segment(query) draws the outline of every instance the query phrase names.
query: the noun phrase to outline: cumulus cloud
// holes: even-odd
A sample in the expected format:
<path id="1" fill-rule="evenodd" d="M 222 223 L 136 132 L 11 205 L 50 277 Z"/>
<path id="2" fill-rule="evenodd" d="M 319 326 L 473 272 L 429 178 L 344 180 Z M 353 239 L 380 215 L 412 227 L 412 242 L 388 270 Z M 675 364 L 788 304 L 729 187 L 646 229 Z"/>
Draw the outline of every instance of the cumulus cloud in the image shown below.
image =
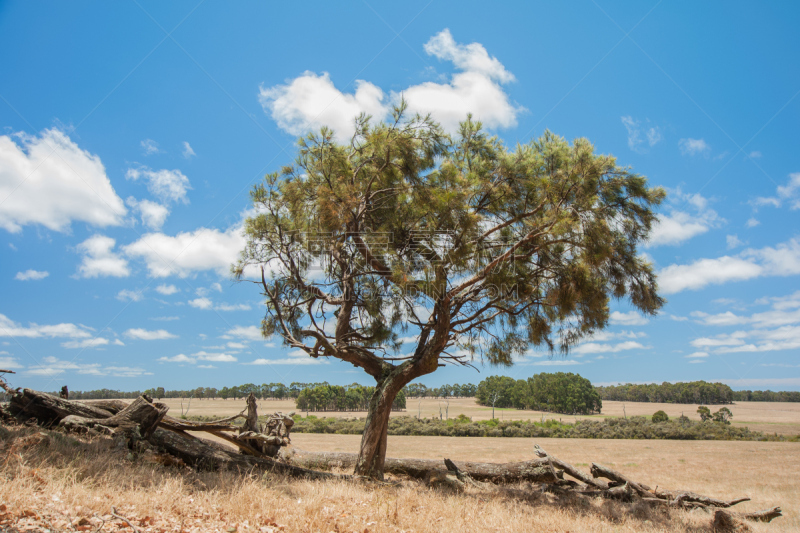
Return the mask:
<path id="1" fill-rule="evenodd" d="M 677 245 L 724 223 L 715 211 L 709 207 L 709 201 L 700 194 L 686 194 L 678 190 L 670 194 L 670 205 L 668 209 L 668 214 L 659 214 L 657 222 L 653 228 L 646 247 L 652 247 L 664 245 Z"/>
<path id="2" fill-rule="evenodd" d="M 43 279 L 49 276 L 49 272 L 45 271 L 40 271 L 29 269 L 24 272 L 17 272 L 17 273 L 14 279 L 22 281 L 39 280 Z"/>
<path id="3" fill-rule="evenodd" d="M 745 244 L 747 244 L 739 239 L 737 235 L 727 235 L 726 238 L 727 249 L 733 249 L 739 247 Z"/>
<path id="4" fill-rule="evenodd" d="M 610 314 L 610 322 L 615 325 L 634 326 L 646 325 L 649 321 L 647 318 L 635 311 L 624 313 L 615 311 Z"/>
<path id="5" fill-rule="evenodd" d="M 325 360 L 317 358 L 317 359 L 308 356 L 304 358 L 284 358 L 274 359 L 258 358 L 253 361 L 242 363 L 246 365 L 314 365 L 325 364 L 329 363 Z"/>
<path id="6" fill-rule="evenodd" d="M 787 202 L 792 210 L 800 209 L 800 173 L 793 173 L 789 175 L 789 180 L 786 185 L 778 186 L 776 192 L 776 196 L 770 197 L 759 197 L 755 199 L 753 203 L 758 206 L 767 206 L 780 207 Z"/>
<path id="7" fill-rule="evenodd" d="M 449 30 L 445 29 L 423 45 L 427 54 L 452 63 L 459 72 L 453 75 L 448 83 L 428 82 L 409 87 L 388 97 L 378 86 L 363 80 L 356 80 L 353 94 L 344 93 L 335 86 L 326 71 L 319 75 L 309 71 L 283 85 L 259 88 L 259 101 L 264 109 L 282 129 L 293 135 L 298 135 L 325 125 L 330 127 L 335 131 L 340 142 L 349 139 L 354 131 L 353 118 L 363 113 L 382 119 L 388 114 L 392 102 L 399 102 L 401 95 L 406 99 L 411 113 L 432 114 L 448 131 L 454 131 L 470 111 L 489 128 L 505 128 L 515 126 L 517 116 L 522 109 L 512 104 L 500 85 L 514 81 L 513 75 L 479 43 L 463 44 L 456 43 Z"/>
<path id="8" fill-rule="evenodd" d="M 662 140 L 662 135 L 659 127 L 649 126 L 649 118 L 643 127 L 642 123 L 631 116 L 622 116 L 621 120 L 627 131 L 628 137 L 628 145 L 631 150 L 640 153 L 646 152 L 645 145 L 652 147 Z"/>
<path id="9" fill-rule="evenodd" d="M 222 303 L 215 306 L 214 309 L 216 310 L 228 312 L 231 311 L 243 311 L 250 310 L 251 306 L 247 304 L 234 304 Z"/>
<path id="10" fill-rule="evenodd" d="M 124 253 L 130 257 L 142 259 L 146 262 L 150 277 L 166 277 L 172 275 L 187 277 L 197 272 L 212 270 L 223 276 L 229 275 L 230 265 L 236 261 L 246 242 L 240 225 L 224 231 L 204 228 L 171 236 L 161 233 L 148 233 L 133 243 L 123 247 Z"/>
<path id="11" fill-rule="evenodd" d="M 262 334 L 261 328 L 254 326 L 235 326 L 226 332 L 225 337 L 230 338 L 238 338 L 256 341 L 261 341 L 265 340 Z"/>
<path id="12" fill-rule="evenodd" d="M 235 362 L 239 359 L 229 354 L 223 353 L 211 353 L 203 351 L 200 351 L 190 355 L 180 354 L 170 357 L 165 356 L 158 359 L 159 362 L 168 362 L 190 364 L 196 364 L 201 361 L 214 362 Z"/>
<path id="13" fill-rule="evenodd" d="M 144 167 L 127 169 L 126 178 L 135 181 L 142 179 L 147 182 L 147 187 L 149 192 L 164 202 L 175 202 L 180 201 L 184 203 L 188 203 L 187 192 L 191 187 L 188 179 L 181 171 L 176 169 L 172 170 L 154 170 Z"/>
<path id="14" fill-rule="evenodd" d="M 188 304 L 193 307 L 200 309 L 204 309 L 207 310 L 213 308 L 213 303 L 209 298 L 205 297 L 198 298 L 188 301 Z"/>
<path id="15" fill-rule="evenodd" d="M 56 376 L 66 372 L 72 371 L 79 374 L 99 376 L 127 377 L 130 378 L 151 375 L 153 374 L 142 368 L 136 367 L 104 366 L 98 363 L 90 364 L 77 363 L 72 361 L 68 361 L 60 360 L 55 357 L 44 357 L 44 365 L 30 366 L 24 373 L 28 375 L 41 376 Z"/>
<path id="16" fill-rule="evenodd" d="M 159 293 L 163 295 L 171 295 L 176 293 L 180 291 L 175 285 L 169 284 L 161 284 L 154 289 Z"/>
<path id="17" fill-rule="evenodd" d="M 577 355 L 581 355 L 605 353 L 618 353 L 622 351 L 637 349 L 646 349 L 646 347 L 637 341 L 626 341 L 616 344 L 607 344 L 592 342 L 583 343 L 572 350 Z"/>
<path id="18" fill-rule="evenodd" d="M 700 154 L 707 154 L 711 148 L 703 139 L 697 139 L 687 138 L 685 139 L 680 139 L 679 143 L 679 147 L 682 154 L 692 156 Z"/>
<path id="19" fill-rule="evenodd" d="M 702 358 L 706 358 L 710 356 L 707 352 L 699 351 L 685 356 L 685 358 L 695 359 Z"/>
<path id="20" fill-rule="evenodd" d="M 15 357 L 0 357 L 0 368 L 7 369 L 11 369 L 11 370 L 24 368 Z M 1 353 L 6 353 L 5 351 Z"/>
<path id="21" fill-rule="evenodd" d="M 61 343 L 62 347 L 70 349 L 78 349 L 95 348 L 108 345 L 110 341 L 104 338 L 97 337 L 88 339 L 68 341 Z"/>
<path id="22" fill-rule="evenodd" d="M 53 231 L 66 232 L 73 221 L 82 221 L 98 227 L 121 225 L 127 212 L 122 199 L 118 197 L 111 184 L 100 158 L 80 148 L 64 133 L 57 129 L 48 129 L 36 137 L 21 133 L 0 136 L 0 227 L 12 233 L 20 232 L 24 225 L 39 224 Z"/>
<path id="23" fill-rule="evenodd" d="M 115 277 L 126 277 L 130 275 L 130 271 L 128 267 L 128 262 L 113 251 L 116 241 L 110 237 L 97 234 L 76 246 L 77 251 L 83 255 L 82 261 L 78 269 L 79 277 L 90 278 L 110 276 Z"/>
<path id="24" fill-rule="evenodd" d="M 144 139 L 140 144 L 143 150 L 145 156 L 149 156 L 160 152 L 158 145 L 154 140 L 150 139 Z"/>
<path id="25" fill-rule="evenodd" d="M 126 330 L 125 334 L 126 336 L 134 339 L 143 340 L 160 340 L 177 338 L 178 336 L 162 329 L 156 330 L 146 330 L 142 328 L 134 328 Z"/>
<path id="26" fill-rule="evenodd" d="M 193 149 L 190 144 L 186 141 L 184 141 L 183 144 L 183 150 L 182 155 L 183 153 L 184 158 L 189 159 L 197 154 L 195 152 Z"/>
<path id="27" fill-rule="evenodd" d="M 140 213 L 142 224 L 146 227 L 152 230 L 159 230 L 163 225 L 170 212 L 166 206 L 149 200 L 138 200 L 133 197 L 129 197 L 125 203 L 134 210 Z"/>
<path id="28" fill-rule="evenodd" d="M 27 327 L 13 321 L 5 315 L 0 314 L 0 336 L 35 338 L 57 338 L 61 337 L 65 338 L 80 339 L 93 337 L 90 329 L 85 326 L 68 323 L 63 323 L 52 325 L 41 325 L 34 323 L 29 323 Z"/>
<path id="29" fill-rule="evenodd" d="M 124 289 L 119 291 L 116 297 L 118 300 L 125 301 L 130 301 L 137 302 L 143 300 L 143 294 L 141 290 L 132 290 Z"/>

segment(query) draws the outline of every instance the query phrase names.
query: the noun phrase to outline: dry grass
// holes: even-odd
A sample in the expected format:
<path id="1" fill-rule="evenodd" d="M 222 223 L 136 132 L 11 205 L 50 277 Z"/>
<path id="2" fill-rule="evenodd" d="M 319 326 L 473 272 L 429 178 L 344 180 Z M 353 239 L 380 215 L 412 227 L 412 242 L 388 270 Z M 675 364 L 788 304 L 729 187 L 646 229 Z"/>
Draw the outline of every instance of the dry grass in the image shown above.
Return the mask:
<path id="1" fill-rule="evenodd" d="M 733 425 L 748 426 L 751 430 L 788 435 L 800 435 L 800 403 L 778 402 L 738 402 L 727 407 L 733 412 Z M 624 402 L 604 401 L 602 414 L 588 417 L 566 415 L 511 409 L 495 409 L 495 417 L 511 420 L 539 420 L 543 417 L 561 419 L 566 422 L 585 418 L 635 416 L 650 416 L 658 410 L 664 410 L 671 417 L 677 417 L 683 414 L 693 419 L 700 420 L 696 412 L 698 405 Z M 195 400 L 191 402 L 188 415 L 219 417 L 230 416 L 239 412 L 243 406 L 242 400 Z M 475 420 L 489 420 L 492 415 L 492 408 L 478 405 L 473 398 L 449 399 L 449 417 L 456 417 L 461 413 Z M 423 418 L 438 417 L 440 406 L 444 414 L 445 401 L 432 399 L 412 399 L 407 401 L 407 411 L 393 413 L 393 416 L 416 416 L 420 413 Z M 264 413 L 278 411 L 290 412 L 296 410 L 294 400 L 260 400 L 259 412 Z M 364 412 L 326 412 L 314 414 L 320 416 L 351 417 L 365 417 Z M 163 400 L 170 408 L 170 413 L 175 416 L 181 413 L 181 400 L 169 399 Z M 187 400 L 183 400 L 184 412 L 188 404 Z"/>
<path id="2" fill-rule="evenodd" d="M 267 474 L 200 473 L 127 457 L 126 450 L 110 449 L 108 440 L 82 441 L 34 429 L 18 428 L 0 438 L 0 500 L 7 508 L 2 514 L 21 530 L 26 526 L 55 531 L 115 531 L 126 525 L 110 516 L 112 505 L 143 531 L 283 531 L 359 532 L 434 531 L 438 533 L 484 531 L 621 532 L 710 532 L 711 517 L 705 513 L 665 512 L 606 501 L 583 503 L 534 492 L 524 485 L 490 490 L 471 489 L 462 495 L 432 491 L 417 482 L 405 481 L 391 487 L 348 482 L 312 482 L 286 479 Z M 797 511 L 800 447 L 794 443 L 543 440 L 537 441 L 552 453 L 576 464 L 592 461 L 612 463 L 619 469 L 654 485 L 691 488 L 721 496 L 748 494 L 755 500 L 748 508 L 782 505 L 787 516 L 769 524 L 754 524 L 754 532 L 784 532 L 800 530 Z M 389 437 L 391 455 L 494 460 L 529 458 L 532 442 L 528 439 L 411 438 Z M 296 435 L 296 445 L 309 449 L 355 449 L 358 436 Z M 34 516 L 19 518 L 26 511 Z"/>

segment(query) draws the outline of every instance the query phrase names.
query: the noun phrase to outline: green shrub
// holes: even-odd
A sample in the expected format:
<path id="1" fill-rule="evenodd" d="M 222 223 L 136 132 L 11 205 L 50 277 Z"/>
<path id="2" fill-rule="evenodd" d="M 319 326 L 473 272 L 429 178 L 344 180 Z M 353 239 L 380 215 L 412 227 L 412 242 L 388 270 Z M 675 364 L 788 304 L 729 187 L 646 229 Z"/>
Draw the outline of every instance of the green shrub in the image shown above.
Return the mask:
<path id="1" fill-rule="evenodd" d="M 668 422 L 669 418 L 666 412 L 662 410 L 660 410 L 655 412 L 652 416 L 651 421 L 654 423 Z"/>

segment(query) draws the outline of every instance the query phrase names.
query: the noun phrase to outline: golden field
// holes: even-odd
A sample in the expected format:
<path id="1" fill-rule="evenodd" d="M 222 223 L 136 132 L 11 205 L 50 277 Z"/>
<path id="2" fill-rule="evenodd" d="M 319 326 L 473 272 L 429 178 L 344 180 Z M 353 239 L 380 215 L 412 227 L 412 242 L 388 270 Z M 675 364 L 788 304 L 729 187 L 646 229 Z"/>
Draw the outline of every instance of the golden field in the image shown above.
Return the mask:
<path id="1" fill-rule="evenodd" d="M 344 481 L 312 482 L 256 473 L 199 472 L 128 457 L 126 450 L 111 450 L 108 440 L 75 441 L 34 428 L 16 428 L 0 437 L 0 527 L 10 531 L 132 531 L 123 521 L 112 516 L 112 508 L 143 532 L 257 531 L 346 532 L 415 532 L 458 533 L 491 531 L 602 532 L 711 532 L 711 516 L 703 512 L 649 510 L 645 507 L 601 500 L 588 503 L 544 494 L 525 484 L 487 489 L 469 488 L 463 495 L 434 491 L 415 481 L 402 481 L 391 486 Z M 667 488 L 683 488 L 720 497 L 750 496 L 753 501 L 736 506 L 750 511 L 780 504 L 785 516 L 767 524 L 751 524 L 752 532 L 794 532 L 800 530 L 800 482 L 800 444 L 794 443 L 713 442 L 537 439 L 537 443 L 550 453 L 585 469 L 591 461 L 604 463 L 642 482 Z M 531 458 L 533 439 L 496 438 L 389 437 L 389 455 L 396 456 L 501 461 Z M 294 445 L 302 449 L 356 451 L 359 436 L 298 434 L 293 437 Z"/>
<path id="2" fill-rule="evenodd" d="M 737 402 L 727 406 L 733 413 L 732 424 L 746 426 L 752 430 L 787 435 L 800 435 L 800 403 L 778 402 Z M 560 419 L 567 422 L 585 418 L 636 416 L 651 416 L 656 410 L 663 410 L 671 417 L 683 415 L 699 420 L 696 412 L 698 405 L 682 404 L 640 403 L 604 401 L 601 415 L 577 416 L 511 409 L 495 409 L 495 417 L 510 420 L 541 420 L 542 417 Z M 408 399 L 406 411 L 394 412 L 391 416 L 421 416 L 425 418 L 438 417 L 441 409 L 443 417 L 447 408 L 449 417 L 453 418 L 463 413 L 475 420 L 489 420 L 492 416 L 492 408 L 478 405 L 472 397 L 446 400 L 424 399 Z M 170 406 L 170 415 L 177 416 L 181 414 L 181 408 L 191 416 L 208 416 L 220 418 L 237 414 L 245 405 L 241 399 L 191 400 L 165 399 L 161 401 Z M 296 411 L 294 400 L 259 400 L 259 414 L 277 411 L 289 412 Z M 346 417 L 366 417 L 366 412 L 318 412 L 312 414 L 319 416 Z M 714 411 L 722 406 L 709 406 Z"/>

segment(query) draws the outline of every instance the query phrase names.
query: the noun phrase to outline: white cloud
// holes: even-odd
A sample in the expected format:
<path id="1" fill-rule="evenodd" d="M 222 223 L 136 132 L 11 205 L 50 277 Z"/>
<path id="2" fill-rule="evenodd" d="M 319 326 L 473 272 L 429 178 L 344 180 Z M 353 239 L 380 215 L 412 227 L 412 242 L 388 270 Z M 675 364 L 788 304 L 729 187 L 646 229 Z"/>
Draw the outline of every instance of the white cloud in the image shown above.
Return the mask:
<path id="1" fill-rule="evenodd" d="M 707 352 L 699 351 L 685 356 L 685 358 L 695 359 L 700 358 L 706 358 L 710 356 Z"/>
<path id="2" fill-rule="evenodd" d="M 239 338 L 256 341 L 264 341 L 265 339 L 262 334 L 261 328 L 256 326 L 236 326 L 225 333 L 227 337 Z"/>
<path id="3" fill-rule="evenodd" d="M 694 155 L 707 153 L 712 148 L 702 139 L 697 139 L 688 138 L 684 139 L 680 139 L 679 144 L 680 150 L 683 155 L 689 155 L 694 156 Z"/>
<path id="4" fill-rule="evenodd" d="M 169 362 L 178 363 L 195 364 L 200 361 L 217 362 L 236 362 L 237 358 L 229 354 L 221 353 L 210 353 L 203 351 L 201 351 L 188 356 L 184 354 L 180 354 L 170 357 L 165 356 L 158 359 L 159 362 Z M 201 365 L 200 368 L 208 368 L 210 367 Z"/>
<path id="5" fill-rule="evenodd" d="M 658 274 L 658 283 L 662 293 L 671 294 L 687 290 L 698 290 L 710 284 L 722 284 L 733 281 L 740 281 L 760 277 L 765 270 L 752 260 L 739 257 L 724 256 L 716 259 L 701 259 L 686 265 L 671 265 L 661 270 Z"/>
<path id="6" fill-rule="evenodd" d="M 103 367 L 100 363 L 88 364 L 83 364 L 70 361 L 66 361 L 60 360 L 54 357 L 44 357 L 44 365 L 31 366 L 24 373 L 28 375 L 43 376 L 56 376 L 69 371 L 74 371 L 79 374 L 99 376 L 128 377 L 138 377 L 152 374 L 144 369 L 135 367 L 119 367 L 113 366 Z"/>
<path id="7" fill-rule="evenodd" d="M 522 109 L 511 104 L 500 85 L 513 81 L 513 75 L 479 43 L 464 45 L 456 43 L 449 31 L 445 29 L 430 39 L 424 47 L 427 54 L 452 63 L 460 72 L 453 75 L 449 83 L 427 82 L 393 93 L 389 100 L 379 87 L 366 81 L 356 80 L 354 94 L 345 94 L 335 87 L 327 71 L 319 75 L 309 71 L 283 85 L 259 88 L 259 100 L 265 112 L 269 113 L 280 128 L 296 136 L 324 125 L 333 128 L 340 143 L 350 138 L 354 130 L 353 119 L 362 112 L 382 120 L 391 109 L 388 100 L 399 101 L 401 93 L 406 100 L 411 113 L 432 114 L 448 131 L 454 131 L 470 111 L 489 128 L 506 128 L 516 126 L 516 117 Z"/>
<path id="8" fill-rule="evenodd" d="M 145 155 L 147 156 L 155 154 L 160 152 L 158 145 L 154 140 L 150 139 L 144 139 L 140 144 L 143 149 Z"/>
<path id="9" fill-rule="evenodd" d="M 152 233 L 146 234 L 132 244 L 126 245 L 123 249 L 128 256 L 143 259 L 146 263 L 151 277 L 166 277 L 172 275 L 187 277 L 198 271 L 214 270 L 220 275 L 228 276 L 231 265 L 238 259 L 239 253 L 244 247 L 246 242 L 240 225 L 224 231 L 214 229 L 200 228 L 194 231 L 181 233 L 171 236 L 161 233 Z"/>
<path id="10" fill-rule="evenodd" d="M 0 313 L 0 337 L 6 336 L 11 337 L 42 338 L 56 338 L 60 337 L 77 339 L 84 338 L 88 338 L 93 335 L 86 326 L 81 326 L 69 323 L 64 323 L 53 325 L 39 325 L 35 323 L 29 323 L 29 327 L 24 327 L 8 318 L 8 317 Z"/>
<path id="11" fill-rule="evenodd" d="M 739 239 L 737 235 L 727 235 L 726 238 L 727 248 L 732 249 L 736 248 L 745 244 L 747 244 Z"/>
<path id="12" fill-rule="evenodd" d="M 154 289 L 159 293 L 163 295 L 171 295 L 176 293 L 180 291 L 175 285 L 171 284 L 161 284 Z"/>
<path id="13" fill-rule="evenodd" d="M 142 178 L 146 180 L 148 190 L 155 196 L 164 202 L 175 201 L 181 201 L 188 204 L 187 194 L 187 190 L 191 189 L 188 178 L 179 170 L 152 170 L 147 167 L 141 167 L 137 169 L 131 168 L 126 173 L 126 178 L 136 181 Z"/>
<path id="14" fill-rule="evenodd" d="M 309 356 L 305 358 L 293 358 L 273 359 L 259 358 L 253 361 L 244 363 L 246 365 L 308 365 L 327 364 L 327 361 L 319 358 L 313 358 Z"/>
<path id="15" fill-rule="evenodd" d="M 197 154 L 195 152 L 193 149 L 187 141 L 183 141 L 183 154 L 184 158 L 189 159 Z"/>
<path id="16" fill-rule="evenodd" d="M 244 349 L 248 348 L 248 345 L 242 343 L 236 342 L 227 342 L 227 347 L 234 349 Z"/>
<path id="17" fill-rule="evenodd" d="M 43 131 L 39 137 L 20 133 L 0 136 L 0 227 L 12 233 L 19 232 L 24 225 L 39 224 L 51 230 L 63 232 L 68 231 L 73 221 L 82 221 L 98 227 L 121 225 L 126 214 L 124 203 L 114 190 L 99 157 L 81 149 L 64 133 L 55 128 Z M 19 146 L 11 137 L 19 139 Z"/>
<path id="18" fill-rule="evenodd" d="M 146 227 L 152 230 L 159 230 L 163 225 L 170 213 L 170 209 L 165 206 L 149 200 L 138 200 L 133 197 L 129 197 L 126 201 L 127 205 L 140 213 L 142 224 Z"/>
<path id="19" fill-rule="evenodd" d="M 203 310 L 211 309 L 213 305 L 212 301 L 208 298 L 204 297 L 199 298 L 188 301 L 188 304 L 193 307 L 200 309 L 205 309 Z"/>
<path id="20" fill-rule="evenodd" d="M 749 153 L 748 157 L 752 159 L 757 159 L 762 157 L 762 153 L 759 151 L 753 151 Z"/>
<path id="21" fill-rule="evenodd" d="M 0 357 L 0 368 L 7 369 L 11 370 L 24 368 L 18 361 L 16 358 L 10 357 Z"/>
<path id="22" fill-rule="evenodd" d="M 747 221 L 746 226 L 748 228 L 752 228 L 758 226 L 761 222 L 756 219 L 752 217 Z"/>
<path id="23" fill-rule="evenodd" d="M 247 304 L 232 304 L 222 303 L 215 306 L 214 309 L 227 312 L 230 311 L 243 311 L 250 310 L 251 306 Z"/>
<path id="24" fill-rule="evenodd" d="M 103 338 L 98 337 L 89 339 L 68 341 L 61 343 L 62 347 L 70 349 L 78 349 L 93 348 L 108 345 L 110 340 Z"/>
<path id="25" fill-rule="evenodd" d="M 622 116 L 621 120 L 627 131 L 628 135 L 628 145 L 631 150 L 641 153 L 645 152 L 644 146 L 645 141 L 649 147 L 652 147 L 663 139 L 660 128 L 654 126 L 642 128 L 641 122 L 630 116 Z M 647 121 L 649 125 L 649 118 Z"/>
<path id="26" fill-rule="evenodd" d="M 140 328 L 134 328 L 126 330 L 125 335 L 133 339 L 146 340 L 160 340 L 177 338 L 178 336 L 168 332 L 168 331 L 162 329 L 156 330 L 147 330 Z"/>
<path id="27" fill-rule="evenodd" d="M 603 353 L 618 353 L 622 351 L 637 349 L 646 349 L 646 347 L 640 343 L 635 341 L 627 341 L 615 344 L 603 344 L 594 342 L 590 342 L 582 344 L 573 349 L 573 353 L 580 355 Z"/>
<path id="28" fill-rule="evenodd" d="M 132 301 L 137 302 L 143 300 L 143 294 L 141 290 L 133 290 L 123 289 L 117 294 L 116 299 L 123 301 Z"/>
<path id="29" fill-rule="evenodd" d="M 671 205 L 669 209 L 669 214 L 658 214 L 658 221 L 653 228 L 646 247 L 651 247 L 663 245 L 676 245 L 706 232 L 711 228 L 716 227 L 725 222 L 714 210 L 708 207 L 708 200 L 699 194 L 685 194 L 679 189 L 670 195 Z"/>
<path id="30" fill-rule="evenodd" d="M 713 315 L 708 314 L 704 312 L 696 311 L 691 313 L 691 316 L 697 319 L 696 321 L 705 325 L 720 326 L 726 326 L 743 324 L 749 322 L 748 318 L 736 315 L 730 311 Z"/>
<path id="31" fill-rule="evenodd" d="M 615 325 L 634 326 L 639 326 L 647 324 L 650 321 L 645 317 L 635 311 L 624 313 L 615 311 L 610 314 L 610 322 Z"/>
<path id="32" fill-rule="evenodd" d="M 98 234 L 93 236 L 76 246 L 77 251 L 83 254 L 81 265 L 78 268 L 78 272 L 81 277 L 90 278 L 107 276 L 118 277 L 126 277 L 130 275 L 130 271 L 128 267 L 128 262 L 113 251 L 116 242 L 113 238 Z"/>
<path id="33" fill-rule="evenodd" d="M 45 278 L 49 276 L 49 272 L 45 271 L 40 271 L 29 269 L 24 272 L 18 272 L 14 279 L 22 281 L 36 280 L 40 280 Z"/>
<path id="34" fill-rule="evenodd" d="M 785 201 L 790 203 L 790 209 L 795 210 L 800 209 L 800 173 L 793 173 L 789 175 L 789 180 L 786 185 L 777 187 L 776 193 L 776 197 L 759 197 L 755 199 L 753 203 L 758 206 L 766 206 L 781 207 Z"/>

